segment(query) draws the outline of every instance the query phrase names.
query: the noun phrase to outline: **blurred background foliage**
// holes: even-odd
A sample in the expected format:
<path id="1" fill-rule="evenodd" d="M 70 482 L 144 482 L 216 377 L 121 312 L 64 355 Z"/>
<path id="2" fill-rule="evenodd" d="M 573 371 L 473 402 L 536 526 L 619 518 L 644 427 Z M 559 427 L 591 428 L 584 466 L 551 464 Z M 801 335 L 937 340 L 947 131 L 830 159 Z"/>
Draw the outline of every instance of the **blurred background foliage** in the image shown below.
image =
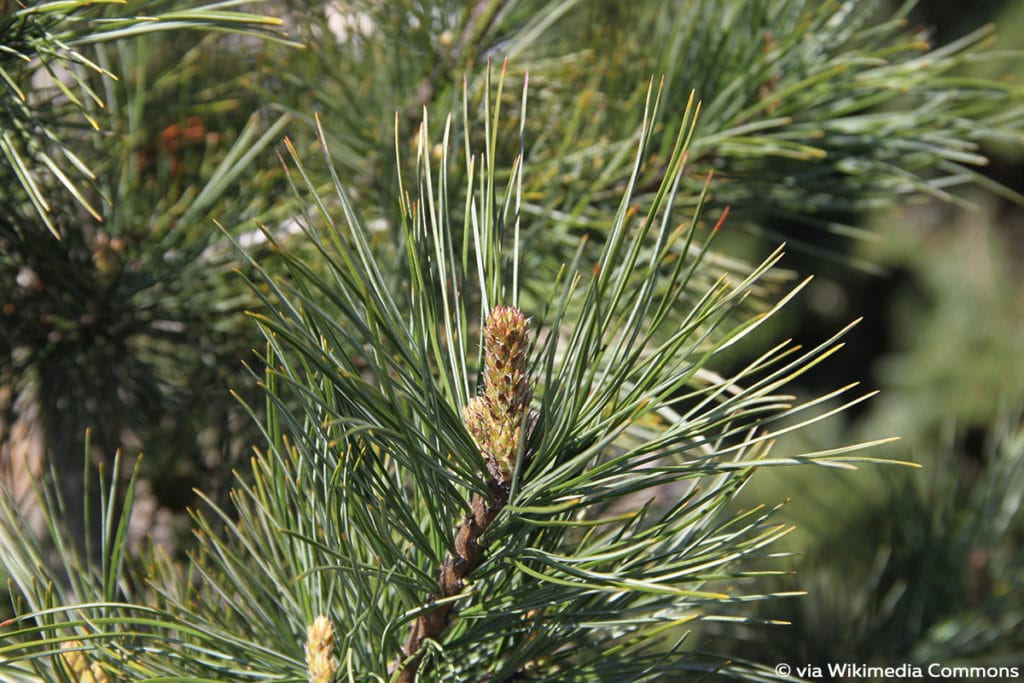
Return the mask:
<path id="1" fill-rule="evenodd" d="M 74 510 L 86 428 L 93 429 L 91 459 L 144 451 L 142 499 L 150 508 L 137 532 L 186 546 L 181 515 L 197 485 L 215 497 L 227 488 L 232 464 L 259 438 L 255 426 L 228 393 L 257 394 L 242 362 L 254 363 L 254 331 L 241 312 L 256 305 L 233 269 L 243 267 L 227 236 L 252 249 L 263 242 L 254 220 L 284 239 L 295 231 L 292 202 L 273 150 L 286 133 L 302 152 L 314 151 L 313 113 L 322 117 L 329 148 L 379 253 L 399 252 L 395 146 L 412 167 L 418 121 L 425 113 L 434 123 L 461 106 L 463 76 L 469 74 L 469 98 L 479 102 L 483 72 L 508 60 L 507 100 L 512 111 L 529 70 L 523 247 L 527 287 L 543 293 L 582 233 L 601 243 L 630 170 L 638 116 L 650 77 L 666 79 L 665 125 L 671 125 L 693 90 L 703 106 L 682 202 L 691 201 L 713 171 L 712 203 L 732 208 L 707 277 L 765 255 L 784 240 L 791 246 L 777 285 L 797 274 L 817 274 L 804 296 L 767 331 L 814 343 L 861 315 L 842 355 L 808 376 L 808 391 L 864 380 L 882 395 L 829 425 L 798 437 L 827 444 L 888 435 L 904 437 L 886 455 L 920 461 L 924 472 L 801 473 L 754 477 L 757 499 L 792 499 L 793 547 L 803 551 L 793 583 L 813 595 L 768 609 L 768 618 L 789 617 L 795 625 L 751 633 L 765 655 L 790 652 L 794 661 L 916 657 L 952 652 L 967 659 L 1021 650 L 1020 533 L 1020 427 L 1024 393 L 1024 291 L 1022 124 L 1019 37 L 1024 31 L 1024 2 L 922 2 L 537 0 L 350 2 L 274 1 L 254 6 L 245 17 L 231 4 L 201 8 L 183 2 L 22 4 L 0 1 L 3 153 L 0 165 L 0 418 L 3 466 L 16 482 L 48 456 L 61 470 L 70 508 Z M 658 187 L 672 139 L 646 161 L 639 196 Z"/>
<path id="2" fill-rule="evenodd" d="M 183 512 L 193 486 L 202 478 L 216 491 L 231 478 L 226 464 L 259 433 L 226 393 L 228 384 L 245 390 L 240 363 L 251 347 L 241 313 L 249 300 L 232 271 L 238 262 L 213 220 L 235 232 L 252 230 L 251 219 L 274 211 L 277 177 L 269 149 L 282 135 L 282 122 L 272 120 L 238 81 L 254 67 L 242 34 L 223 39 L 210 29 L 260 29 L 256 15 L 187 8 L 165 1 L 145 6 L 153 20 L 125 21 L 122 7 L 75 3 L 40 5 L 35 14 L 23 9 L 1 19 L 8 40 L 24 39 L 20 54 L 7 54 L 3 66 L 11 81 L 33 86 L 23 100 L 11 85 L 5 93 L 4 134 L 8 163 L 0 166 L 4 185 L 0 229 L 0 284 L 5 294 L 0 321 L 4 464 L 12 470 L 38 469 L 43 451 L 58 463 L 70 509 L 80 508 L 85 430 L 92 429 L 91 455 L 102 461 L 118 450 L 146 452 L 145 480 L 155 498 L 154 512 Z M 175 517 L 164 513 L 160 528 L 171 533 Z"/>
<path id="3" fill-rule="evenodd" d="M 1024 429 L 1019 408 L 1011 409 L 998 409 L 984 428 L 958 433 L 951 425 L 931 435 L 927 447 L 920 438 L 912 453 L 922 470 L 869 472 L 805 478 L 793 498 L 791 515 L 801 524 L 793 543 L 803 551 L 790 565 L 795 572 L 783 583 L 808 595 L 762 606 L 761 616 L 791 621 L 764 639 L 754 629 L 734 649 L 755 660 L 809 663 L 852 662 L 884 666 L 896 663 L 983 666 L 1020 665 L 1024 641 L 1024 612 L 1019 597 L 1024 577 L 1021 552 L 1024 529 Z"/>
<path id="4" fill-rule="evenodd" d="M 842 423 L 800 437 L 828 441 L 845 435 L 898 434 L 902 439 L 885 450 L 922 464 L 920 472 L 788 473 L 785 481 L 773 472 L 755 482 L 749 495 L 756 500 L 772 492 L 791 501 L 782 511 L 797 527 L 788 541 L 793 552 L 791 588 L 809 593 L 761 615 L 793 622 L 774 631 L 770 641 L 751 638 L 735 644 L 735 653 L 793 662 L 928 663 L 938 661 L 969 665 L 1020 665 L 1024 630 L 1020 585 L 1024 572 L 1020 556 L 1024 459 L 1021 444 L 1024 368 L 1019 352 L 1024 341 L 1024 212 L 1015 194 L 1024 191 L 1024 155 L 1019 144 L 997 136 L 982 142 L 979 151 L 990 160 L 981 171 L 1004 189 L 992 193 L 990 184 L 957 190 L 954 201 L 915 199 L 895 209 L 862 213 L 855 221 L 870 231 L 868 238 L 849 244 L 850 250 L 879 271 L 861 272 L 798 256 L 788 265 L 819 274 L 790 324 L 796 329 L 824 331 L 843 319 L 864 315 L 839 363 L 810 379 L 837 382 L 864 380 L 882 392 L 861 410 L 845 414 Z M 956 72 L 962 78 L 1006 78 L 1021 66 L 1019 31 L 1024 22 L 1024 2 L 951 3 L 937 0 L 917 4 L 911 16 L 941 43 L 994 21 L 997 28 L 990 47 L 1001 52 L 1000 60 L 962 65 Z"/>

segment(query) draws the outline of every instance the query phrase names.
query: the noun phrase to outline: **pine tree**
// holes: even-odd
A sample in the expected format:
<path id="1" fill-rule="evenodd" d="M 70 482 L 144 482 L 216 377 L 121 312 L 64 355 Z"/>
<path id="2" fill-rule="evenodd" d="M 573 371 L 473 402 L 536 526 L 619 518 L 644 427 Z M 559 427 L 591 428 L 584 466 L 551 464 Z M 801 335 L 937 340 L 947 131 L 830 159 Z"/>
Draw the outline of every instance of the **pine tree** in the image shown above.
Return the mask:
<path id="1" fill-rule="evenodd" d="M 839 351 L 848 327 L 808 345 L 775 339 L 773 324 L 806 284 L 781 270 L 780 228 L 795 247 L 841 262 L 856 213 L 924 193 L 954 200 L 950 186 L 977 180 L 978 140 L 1020 134 L 1020 89 L 998 80 L 959 80 L 950 70 L 980 58 L 987 29 L 939 48 L 905 30 L 907 7 L 883 16 L 881 4 L 763 0 L 599 3 L 497 0 L 459 5 L 411 2 L 281 3 L 308 48 L 232 39 L 223 72 L 202 57 L 208 38 L 189 48 L 137 36 L 155 27 L 106 7 L 64 2 L 17 9 L 0 19 L 20 28 L 51 12 L 55 25 L 110 28 L 110 44 L 89 37 L 89 55 L 53 102 L 97 119 L 88 93 L 107 92 L 111 137 L 21 123 L 1 171 L 22 181 L 5 188 L 2 274 L 20 298 L 5 305 L 5 384 L 36 392 L 51 449 L 67 454 L 90 425 L 104 454 L 114 453 L 136 431 L 144 449 L 187 460 L 226 405 L 194 390 L 193 377 L 231 386 L 257 429 L 253 459 L 236 474 L 229 500 L 207 487 L 190 519 L 196 538 L 187 561 L 127 545 L 141 466 L 124 482 L 120 454 L 85 492 L 96 504 L 63 499 L 60 474 L 37 487 L 46 533 L 40 540 L 15 495 L 0 504 L 0 560 L 11 581 L 14 615 L 0 626 L 0 675 L 10 680 L 382 680 L 684 680 L 703 675 L 774 681 L 771 667 L 707 648 L 703 635 L 738 624 L 770 632 L 775 599 L 786 593 L 777 541 L 788 532 L 772 504 L 736 509 L 737 495 L 758 470 L 815 464 L 844 469 L 874 459 L 864 449 L 885 440 L 781 451 L 774 442 L 869 398 L 853 385 L 808 395 L 797 383 Z M 212 151 L 208 125 L 182 111 L 173 134 L 204 136 L 200 159 L 146 150 L 167 128 L 154 123 L 162 90 L 201 74 L 209 117 L 231 111 L 226 83 L 239 85 L 263 117 L 224 116 L 231 144 Z M 268 21 L 211 7 L 181 11 L 168 4 L 166 19 L 178 27 L 257 29 Z M 751 265 L 718 250 L 728 233 L 744 231 L 772 244 Z M 45 160 L 95 145 L 99 168 L 71 177 Z M 73 306 L 77 290 L 92 302 L 117 291 L 125 304 L 94 325 Z M 289 125 L 279 172 L 255 162 Z M 75 311 L 30 317 L 39 291 Z M 128 348 L 92 345 L 96 336 L 145 340 Z M 260 333 L 257 343 L 239 321 L 244 308 Z M 136 405 L 151 407 L 137 424 L 122 419 Z M 231 370 L 242 357 L 251 375 L 240 381 Z M 188 322 L 184 333 L 167 334 L 166 321 Z M 250 438 L 225 423 L 223 439 Z M 165 384 L 185 378 L 186 391 L 165 391 Z M 242 276 L 229 284 L 222 274 L 232 265 Z M 153 60 L 166 70 L 147 80 Z"/>

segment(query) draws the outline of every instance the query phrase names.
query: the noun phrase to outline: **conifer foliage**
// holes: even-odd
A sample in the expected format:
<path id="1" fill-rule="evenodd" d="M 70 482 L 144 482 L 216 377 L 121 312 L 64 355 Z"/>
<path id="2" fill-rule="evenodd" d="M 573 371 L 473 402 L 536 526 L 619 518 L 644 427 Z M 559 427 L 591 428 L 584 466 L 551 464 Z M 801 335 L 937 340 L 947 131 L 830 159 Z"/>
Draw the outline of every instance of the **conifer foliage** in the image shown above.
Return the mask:
<path id="1" fill-rule="evenodd" d="M 608 3 L 604 24 L 592 25 L 588 3 L 492 0 L 454 8 L 411 0 L 346 4 L 345 40 L 326 42 L 327 20 L 306 26 L 322 49 L 289 54 L 247 85 L 311 125 L 283 140 L 279 180 L 245 184 L 245 171 L 289 122 L 244 126 L 216 163 L 207 163 L 139 228 L 139 257 L 114 267 L 111 283 L 187 282 L 159 302 L 195 308 L 197 337 L 220 349 L 218 327 L 201 324 L 244 307 L 251 322 L 246 379 L 259 395 L 235 385 L 235 397 L 259 432 L 253 455 L 234 475 L 231 492 L 199 491 L 188 558 L 128 543 L 140 469 L 118 453 L 98 476 L 87 466 L 83 514 L 65 500 L 53 471 L 36 485 L 44 534 L 13 493 L 0 494 L 0 567 L 8 576 L 14 616 L 0 623 L 0 679 L 13 681 L 292 682 L 535 681 L 778 680 L 770 662 L 745 661 L 708 647 L 702 634 L 770 630 L 781 587 L 778 540 L 789 531 L 772 504 L 738 507 L 737 496 L 759 469 L 817 465 L 848 470 L 863 462 L 893 464 L 864 451 L 887 440 L 797 448 L 779 440 L 870 398 L 854 384 L 810 394 L 797 383 L 837 353 L 854 322 L 822 340 L 775 340 L 777 316 L 809 282 L 780 276 L 781 246 L 751 265 L 715 251 L 734 223 L 765 237 L 785 218 L 829 234 L 854 232 L 835 213 L 875 207 L 916 192 L 947 197 L 948 186 L 974 178 L 975 141 L 990 132 L 1015 134 L 1020 94 L 1007 85 L 948 79 L 982 34 L 939 49 L 903 35 L 902 16 L 878 23 L 858 3 L 695 0 L 677 17 L 672 3 Z M 127 226 L 154 185 L 74 163 L 72 148 L 35 112 L 20 105 L 3 110 L 16 134 L 1 136 L 14 190 L 1 189 L 0 239 L 22 249 L 0 257 L 0 274 L 13 282 L 28 256 L 53 265 L 72 243 L 87 274 L 106 263 L 90 246 L 112 244 L 117 231 L 73 220 L 86 215 Z M 121 47 L 152 28 L 147 17 L 113 19 L 104 3 L 54 2 L 0 14 L 0 26 L 43 30 L 81 19 L 72 47 L 109 39 Z M 169 28 L 213 28 L 262 36 L 271 21 L 235 14 L 232 2 L 158 15 Z M 165 379 L 212 357 L 180 334 L 164 346 L 133 333 Z M 93 81 L 114 75 L 70 48 L 60 53 L 78 77 L 55 101 L 89 113 Z M 7 355 L 39 374 L 57 366 L 24 336 L 5 335 Z M 395 111 L 385 173 L 374 110 Z M 130 127 L 144 122 L 145 87 L 126 101 Z M 622 42 L 620 29 L 640 31 L 663 49 Z M 499 52 L 531 63 L 530 70 L 491 65 Z M 237 289 L 216 277 L 229 262 L 238 266 Z M 879 106 L 900 110 L 899 125 L 880 125 Z M 99 140 L 136 161 L 114 135 Z M 94 338 L 69 335 L 72 352 Z M 213 231 L 215 209 L 233 218 Z M 603 47 L 600 68 L 581 67 Z M 112 320 L 155 309 L 140 304 Z M 300 16 L 308 2 L 281 3 Z M 242 216 L 253 219 L 257 233 L 242 231 Z M 83 38 L 82 25 L 109 31 Z M 131 394 L 109 382 L 114 399 Z M 71 197 L 64 213 L 52 197 Z"/>
<path id="2" fill-rule="evenodd" d="M 286 272 L 275 274 L 254 263 L 265 306 L 252 314 L 267 340 L 262 381 L 267 399 L 266 440 L 232 497 L 234 512 L 210 505 L 195 516 L 200 543 L 190 574 L 159 558 L 131 572 L 112 532 L 102 554 L 119 557 L 73 591 L 53 593 L 41 551 L 28 546 L 9 561 L 21 606 L 0 652 L 9 670 L 53 679 L 73 639 L 91 667 L 141 680 L 554 680 L 652 679 L 711 671 L 758 680 L 771 672 L 704 653 L 687 635 L 702 620 L 733 620 L 725 607 L 770 596 L 744 592 L 745 578 L 771 573 L 770 544 L 786 532 L 767 509 L 728 510 L 735 493 L 758 467 L 810 462 L 841 465 L 862 459 L 857 445 L 814 453 L 772 455 L 774 437 L 862 399 L 848 388 L 801 402 L 786 393 L 787 384 L 838 349 L 838 336 L 806 350 L 786 343 L 765 348 L 747 365 L 725 376 L 715 371 L 717 356 L 750 335 L 791 297 L 754 316 L 740 305 L 780 256 L 779 251 L 739 280 L 724 275 L 694 298 L 691 279 L 725 216 L 677 215 L 673 209 L 698 111 L 692 101 L 679 128 L 667 176 L 651 201 L 637 207 L 631 194 L 652 136 L 659 91 L 652 87 L 638 140 L 634 171 L 598 260 L 589 264 L 581 247 L 542 300 L 521 296 L 519 259 L 521 156 L 501 181 L 493 166 L 494 134 L 480 150 L 465 145 L 465 205 L 453 207 L 446 172 L 455 119 L 446 121 L 439 159 L 426 121 L 419 131 L 415 184 L 400 196 L 409 284 L 391 287 L 337 175 L 330 194 L 310 183 L 308 165 L 289 147 L 296 194 L 308 208 L 301 222 L 325 267 L 315 270 L 284 243 L 275 243 Z M 501 78 L 479 102 L 489 131 L 499 130 Z M 464 139 L 476 120 L 467 89 L 461 120 Z M 8 504 L 4 529 L 9 536 L 26 533 Z M 104 528 L 122 530 L 125 520 L 110 509 Z M 816 409 L 836 399 L 840 408 Z"/>

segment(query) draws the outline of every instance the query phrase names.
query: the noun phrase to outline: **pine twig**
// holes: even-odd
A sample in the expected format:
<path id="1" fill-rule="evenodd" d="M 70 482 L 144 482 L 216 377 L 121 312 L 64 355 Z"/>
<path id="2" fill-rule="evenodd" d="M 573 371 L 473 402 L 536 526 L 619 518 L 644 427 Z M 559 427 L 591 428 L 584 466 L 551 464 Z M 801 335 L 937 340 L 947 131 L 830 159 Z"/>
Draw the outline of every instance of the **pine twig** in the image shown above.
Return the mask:
<path id="1" fill-rule="evenodd" d="M 455 539 L 456 557 L 450 557 L 444 562 L 437 575 L 439 595 L 429 597 L 429 602 L 458 595 L 462 589 L 465 577 L 478 567 L 484 556 L 484 548 L 478 540 L 507 502 L 509 490 L 508 484 L 492 480 L 488 484 L 492 495 L 491 504 L 481 494 L 474 494 L 471 505 L 472 514 L 465 517 L 457 530 Z M 438 639 L 446 628 L 454 603 L 446 602 L 419 616 L 412 626 L 403 649 L 407 656 L 419 651 L 424 641 L 428 639 Z M 397 683 L 411 683 L 415 680 L 423 655 L 417 654 L 403 664 L 400 658 L 395 667 L 402 667 L 397 679 Z"/>
<path id="2" fill-rule="evenodd" d="M 482 561 L 485 551 L 479 539 L 508 502 L 512 472 L 520 449 L 524 419 L 529 410 L 531 392 L 527 376 L 526 358 L 529 345 L 528 320 L 516 307 L 498 306 L 490 312 L 484 332 L 485 358 L 483 393 L 472 400 L 463 411 L 466 426 L 481 452 L 492 477 L 488 483 L 490 499 L 476 492 L 471 499 L 471 514 L 466 516 L 456 531 L 455 544 L 456 556 L 447 558 L 437 573 L 438 595 L 428 597 L 428 603 L 456 596 L 462 591 L 464 580 Z M 422 661 L 419 651 L 425 639 L 439 639 L 447 625 L 454 603 L 446 602 L 420 615 L 413 624 L 403 649 L 408 661 L 396 661 L 396 670 L 400 669 L 397 683 L 413 683 Z"/>

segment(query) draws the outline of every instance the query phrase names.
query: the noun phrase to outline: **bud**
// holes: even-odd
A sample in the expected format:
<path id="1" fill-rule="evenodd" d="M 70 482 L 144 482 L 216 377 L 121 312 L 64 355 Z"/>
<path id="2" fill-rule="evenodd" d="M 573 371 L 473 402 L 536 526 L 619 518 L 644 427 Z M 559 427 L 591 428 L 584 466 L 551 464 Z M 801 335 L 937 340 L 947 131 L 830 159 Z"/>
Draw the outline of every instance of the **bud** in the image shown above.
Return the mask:
<path id="1" fill-rule="evenodd" d="M 94 662 L 90 665 L 85 653 L 80 648 L 84 648 L 82 641 L 74 640 L 61 643 L 61 648 L 66 651 L 61 653 L 61 658 L 72 680 L 78 683 L 108 683 L 109 679 L 99 664 Z"/>
<path id="2" fill-rule="evenodd" d="M 309 683 L 330 683 L 337 668 L 337 663 L 333 656 L 334 634 L 332 624 L 326 616 L 321 615 L 317 617 L 307 630 L 307 640 L 305 646 L 305 653 L 309 676 Z"/>
<path id="3" fill-rule="evenodd" d="M 485 361 L 483 373 L 483 393 L 470 401 L 462 411 L 466 425 L 481 451 L 492 475 L 501 482 L 510 480 L 519 449 L 523 417 L 529 409 L 531 397 L 527 369 L 527 356 L 530 341 L 527 319 L 517 307 L 501 306 L 490 311 L 484 331 Z"/>

